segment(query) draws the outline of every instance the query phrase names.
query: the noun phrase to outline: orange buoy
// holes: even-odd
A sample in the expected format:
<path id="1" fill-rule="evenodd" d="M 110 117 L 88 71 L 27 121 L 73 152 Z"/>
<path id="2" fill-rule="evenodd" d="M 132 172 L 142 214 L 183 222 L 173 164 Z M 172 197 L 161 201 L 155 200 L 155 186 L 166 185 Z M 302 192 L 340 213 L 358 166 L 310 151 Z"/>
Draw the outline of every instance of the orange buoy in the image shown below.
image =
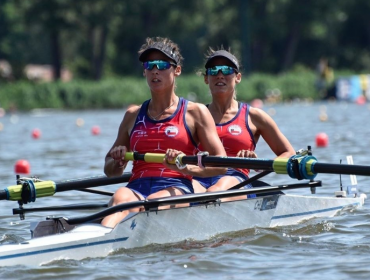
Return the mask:
<path id="1" fill-rule="evenodd" d="M 28 161 L 23 159 L 21 159 L 16 162 L 14 169 L 16 174 L 30 174 L 30 165 Z"/>
<path id="2" fill-rule="evenodd" d="M 37 129 L 33 129 L 32 133 L 32 137 L 35 139 L 36 139 L 40 138 L 41 134 L 41 131 L 40 130 L 36 128 Z"/>
<path id="3" fill-rule="evenodd" d="M 328 140 L 329 142 L 328 135 L 325 133 L 318 133 L 316 136 L 316 146 L 319 147 L 327 147 L 328 145 Z"/>
<path id="4" fill-rule="evenodd" d="M 92 134 L 95 135 L 99 135 L 100 133 L 100 127 L 98 126 L 93 126 L 91 130 Z"/>
<path id="5" fill-rule="evenodd" d="M 320 121 L 323 122 L 327 121 L 328 119 L 328 117 L 326 113 L 324 112 L 322 112 L 319 117 Z"/>

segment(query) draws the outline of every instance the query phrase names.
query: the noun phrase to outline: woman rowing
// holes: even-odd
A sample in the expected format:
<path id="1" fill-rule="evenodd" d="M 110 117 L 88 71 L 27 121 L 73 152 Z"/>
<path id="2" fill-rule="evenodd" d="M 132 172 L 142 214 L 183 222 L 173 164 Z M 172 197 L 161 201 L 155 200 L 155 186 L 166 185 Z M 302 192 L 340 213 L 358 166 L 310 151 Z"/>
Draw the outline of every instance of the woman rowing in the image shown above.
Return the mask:
<path id="1" fill-rule="evenodd" d="M 295 154 L 293 147 L 270 116 L 261 109 L 255 108 L 236 100 L 236 85 L 241 82 L 242 77 L 238 60 L 230 51 L 226 51 L 222 47 L 216 51 L 210 48 L 206 56 L 204 82 L 208 85 L 212 98 L 212 102 L 207 106 L 215 122 L 218 134 L 222 142 L 228 156 L 235 157 L 246 157 L 257 158 L 255 151 L 256 145 L 261 135 L 277 157 L 289 157 Z M 226 174 L 207 178 L 194 177 L 193 184 L 195 192 L 214 191 L 226 190 L 242 181 L 247 180 L 249 175 L 249 169 L 233 169 L 229 168 Z M 200 150 L 207 151 L 205 147 L 200 146 Z"/>
<path id="2" fill-rule="evenodd" d="M 225 151 L 217 135 L 212 117 L 204 105 L 188 101 L 176 95 L 175 90 L 176 86 L 175 81 L 181 72 L 182 57 L 178 45 L 166 38 L 148 38 L 139 51 L 139 59 L 143 65 L 143 74 L 150 89 L 151 97 L 140 106 L 132 106 L 126 112 L 118 130 L 118 135 L 112 147 L 106 155 L 104 170 L 107 176 L 121 176 L 128 162 L 124 160 L 126 152 L 133 151 L 140 153 L 165 153 L 165 158 L 163 164 L 140 161 L 133 161 L 132 175 L 127 186 L 118 188 L 108 205 L 113 206 L 127 202 L 193 193 L 192 176 L 213 176 L 226 173 L 226 168 L 208 167 L 204 169 L 197 166 L 178 166 L 167 163 L 173 161 L 181 152 L 191 156 L 196 152 L 199 142 L 211 155 L 220 156 L 226 156 Z M 103 219 L 102 226 L 113 227 L 123 219 L 129 211 L 136 212 L 140 209 L 131 209 L 109 215 Z"/>

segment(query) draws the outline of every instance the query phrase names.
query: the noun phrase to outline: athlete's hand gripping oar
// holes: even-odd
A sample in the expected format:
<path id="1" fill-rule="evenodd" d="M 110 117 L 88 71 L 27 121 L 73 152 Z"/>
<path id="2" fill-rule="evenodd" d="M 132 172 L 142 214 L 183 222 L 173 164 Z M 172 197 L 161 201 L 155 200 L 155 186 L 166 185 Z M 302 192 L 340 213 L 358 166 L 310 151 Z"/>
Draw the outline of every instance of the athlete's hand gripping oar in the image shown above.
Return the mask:
<path id="1" fill-rule="evenodd" d="M 207 156 L 205 155 L 200 159 L 203 166 L 241 168 L 256 169 L 261 170 L 272 171 L 278 174 L 288 174 L 291 178 L 300 179 L 314 179 L 318 173 L 355 175 L 370 176 L 370 166 L 356 165 L 333 164 L 325 163 L 319 163 L 315 157 L 311 155 L 295 155 L 289 158 L 278 158 L 272 160 L 257 158 L 223 157 L 213 156 Z M 129 152 L 125 156 L 125 160 L 143 160 L 147 162 L 153 162 L 160 163 L 164 161 L 165 154 L 161 154 L 151 153 L 141 154 Z M 186 164 L 198 165 L 198 156 L 193 156 L 179 155 L 176 159 L 175 163 L 180 166 Z"/>
<path id="2" fill-rule="evenodd" d="M 96 187 L 106 185 L 116 184 L 120 183 L 127 182 L 131 176 L 131 173 L 125 173 L 121 176 L 113 177 L 99 176 L 63 181 L 59 182 L 49 181 L 33 182 L 32 178 L 23 181 L 23 184 L 6 187 L 4 190 L 0 190 L 0 200 L 11 200 L 15 201 L 22 200 L 23 203 L 34 202 L 36 198 L 48 196 L 53 196 L 56 192 L 60 192 L 74 190 L 84 189 L 92 187 Z"/>

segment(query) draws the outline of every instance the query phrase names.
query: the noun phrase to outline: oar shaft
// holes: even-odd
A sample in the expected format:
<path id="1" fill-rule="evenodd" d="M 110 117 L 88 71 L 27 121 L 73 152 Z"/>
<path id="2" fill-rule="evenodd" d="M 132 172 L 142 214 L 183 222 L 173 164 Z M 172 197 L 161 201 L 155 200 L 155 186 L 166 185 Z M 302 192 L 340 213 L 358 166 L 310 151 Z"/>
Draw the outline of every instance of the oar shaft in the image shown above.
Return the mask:
<path id="1" fill-rule="evenodd" d="M 71 180 L 58 182 L 49 181 L 35 182 L 33 183 L 35 195 L 36 198 L 47 196 L 51 196 L 58 192 L 83 189 L 92 187 L 96 187 L 106 185 L 118 184 L 119 183 L 128 182 L 131 176 L 131 173 L 125 173 L 121 176 L 115 177 L 110 177 L 100 176 L 78 179 Z M 13 185 L 15 186 L 10 186 L 0 191 L 0 200 L 11 200 L 15 201 L 22 200 L 22 185 Z"/>
<path id="2" fill-rule="evenodd" d="M 223 167 L 239 168 L 254 169 L 266 170 L 270 171 L 274 171 L 273 165 L 275 161 L 271 160 L 251 158 L 227 157 L 207 156 L 202 159 L 202 163 L 204 166 Z M 182 164 L 197 164 L 199 159 L 195 156 L 185 156 L 181 158 Z"/>
<path id="3" fill-rule="evenodd" d="M 335 164 L 323 163 L 316 162 L 312 167 L 313 171 L 316 173 L 336 174 L 351 175 L 370 176 L 370 166 L 354 165 Z"/>
<path id="4" fill-rule="evenodd" d="M 56 182 L 56 188 L 57 188 L 56 192 L 58 192 L 74 190 L 82 189 L 92 187 L 96 187 L 106 185 L 116 184 L 124 182 L 128 182 L 131 176 L 131 173 L 125 173 L 121 176 L 113 177 L 105 177 L 89 178 L 82 180 L 74 180 L 68 181 Z"/>

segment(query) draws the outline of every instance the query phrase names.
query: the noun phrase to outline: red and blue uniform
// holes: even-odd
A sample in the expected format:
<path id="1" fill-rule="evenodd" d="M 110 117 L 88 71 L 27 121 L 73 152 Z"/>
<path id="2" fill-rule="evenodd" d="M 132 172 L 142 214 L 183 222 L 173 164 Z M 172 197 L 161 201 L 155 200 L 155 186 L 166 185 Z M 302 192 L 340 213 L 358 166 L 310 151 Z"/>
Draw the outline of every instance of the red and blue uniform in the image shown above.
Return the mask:
<path id="1" fill-rule="evenodd" d="M 222 143 L 225 149 L 227 156 L 235 157 L 240 150 L 246 150 L 255 151 L 256 145 L 253 134 L 250 128 L 248 123 L 249 105 L 244 103 L 239 103 L 239 109 L 236 115 L 230 120 L 224 123 L 220 123 L 216 125 L 217 132 Z M 221 177 L 226 176 L 233 176 L 237 178 L 240 182 L 244 180 L 248 179 L 249 173 L 249 169 L 245 169 L 237 168 L 233 169 L 229 168 L 226 174 L 207 178 L 193 177 L 198 181 L 206 188 L 208 188 L 215 184 Z M 202 150 L 201 145 L 198 149 Z M 247 186 L 248 189 L 252 186 Z"/>
<path id="2" fill-rule="evenodd" d="M 181 151 L 187 155 L 192 155 L 197 151 L 197 146 L 186 123 L 185 117 L 188 101 L 180 97 L 177 108 L 172 115 L 165 119 L 157 121 L 151 119 L 147 113 L 150 100 L 145 101 L 142 105 L 130 135 L 130 150 L 141 154 L 150 153 L 165 153 L 168 148 L 176 149 Z M 193 193 L 193 188 L 191 183 L 192 177 L 167 168 L 162 163 L 147 163 L 143 161 L 133 161 L 132 175 L 127 187 L 139 193 L 145 197 L 157 191 L 171 187 L 177 187 L 185 193 Z"/>
<path id="3" fill-rule="evenodd" d="M 234 118 L 229 121 L 225 123 L 220 124 L 216 124 L 217 132 L 222 143 L 225 149 L 227 156 L 235 157 L 240 150 L 246 150 L 255 151 L 256 145 L 253 134 L 248 124 L 249 106 L 244 103 L 240 103 L 238 111 Z M 243 169 L 237 168 L 236 170 L 240 171 L 248 177 L 249 175 L 249 169 Z"/>

